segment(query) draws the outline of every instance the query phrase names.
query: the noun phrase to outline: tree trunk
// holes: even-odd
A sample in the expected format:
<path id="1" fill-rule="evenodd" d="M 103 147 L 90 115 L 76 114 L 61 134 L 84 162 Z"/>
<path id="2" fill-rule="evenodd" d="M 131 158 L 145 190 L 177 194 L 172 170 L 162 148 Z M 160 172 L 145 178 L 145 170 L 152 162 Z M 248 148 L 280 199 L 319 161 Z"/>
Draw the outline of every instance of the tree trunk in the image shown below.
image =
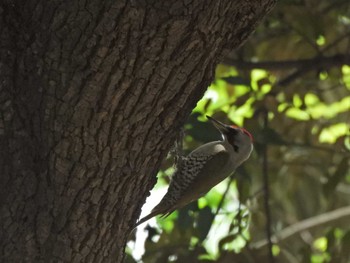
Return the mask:
<path id="1" fill-rule="evenodd" d="M 271 7 L 275 0 L 249 1 L 206 1 L 96 0 L 84 1 L 3 0 L 0 4 L 0 171 L 1 228 L 0 232 L 1 262 L 122 262 L 128 232 L 138 218 L 142 205 L 155 183 L 158 168 L 184 122 L 212 79 L 215 66 L 223 50 L 235 48 L 243 42 Z"/>

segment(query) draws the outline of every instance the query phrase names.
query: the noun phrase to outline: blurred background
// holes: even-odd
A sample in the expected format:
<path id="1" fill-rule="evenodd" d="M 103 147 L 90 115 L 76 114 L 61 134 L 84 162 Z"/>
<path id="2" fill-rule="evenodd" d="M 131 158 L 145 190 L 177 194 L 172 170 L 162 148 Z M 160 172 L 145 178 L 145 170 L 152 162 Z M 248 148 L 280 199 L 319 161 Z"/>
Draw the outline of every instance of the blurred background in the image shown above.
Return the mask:
<path id="1" fill-rule="evenodd" d="M 178 156 L 184 155 L 206 142 L 220 139 L 219 133 L 206 121 L 205 114 L 210 115 L 225 123 L 242 126 L 253 134 L 255 148 L 253 154 L 235 173 L 209 192 L 206 196 L 163 219 L 155 218 L 140 226 L 133 239 L 128 244 L 126 262 L 162 263 L 167 262 L 191 263 L 196 262 L 288 262 L 293 263 L 306 262 L 319 263 L 327 262 L 350 263 L 350 50 L 350 4 L 348 0 L 281 0 L 264 21 L 241 48 L 228 54 L 217 67 L 215 79 L 189 118 L 179 139 L 163 164 L 158 176 L 158 182 L 142 211 L 142 215 L 147 214 L 160 200 L 165 193 Z"/>

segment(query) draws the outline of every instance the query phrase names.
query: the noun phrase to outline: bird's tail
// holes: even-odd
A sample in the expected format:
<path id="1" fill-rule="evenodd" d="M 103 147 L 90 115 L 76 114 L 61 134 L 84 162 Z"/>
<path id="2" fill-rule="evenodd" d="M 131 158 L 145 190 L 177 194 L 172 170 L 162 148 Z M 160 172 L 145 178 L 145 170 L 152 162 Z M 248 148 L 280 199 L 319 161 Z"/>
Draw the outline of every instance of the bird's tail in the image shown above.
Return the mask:
<path id="1" fill-rule="evenodd" d="M 134 229 L 141 224 L 147 221 L 157 215 L 161 213 L 157 210 L 152 210 L 152 212 L 146 216 L 142 218 L 135 224 Z"/>
<path id="2" fill-rule="evenodd" d="M 159 210 L 157 210 L 153 209 L 150 214 L 149 214 L 138 221 L 133 227 L 130 231 L 128 235 L 128 239 L 130 239 L 133 234 L 138 226 L 147 221 L 153 217 L 159 214 L 160 214 Z"/>
<path id="3" fill-rule="evenodd" d="M 151 211 L 151 213 L 144 217 L 139 220 L 134 226 L 132 230 L 133 230 L 138 226 L 147 221 L 155 216 L 160 215 L 161 215 L 162 218 L 164 218 L 170 215 L 176 208 L 171 206 L 170 207 L 161 202 Z"/>

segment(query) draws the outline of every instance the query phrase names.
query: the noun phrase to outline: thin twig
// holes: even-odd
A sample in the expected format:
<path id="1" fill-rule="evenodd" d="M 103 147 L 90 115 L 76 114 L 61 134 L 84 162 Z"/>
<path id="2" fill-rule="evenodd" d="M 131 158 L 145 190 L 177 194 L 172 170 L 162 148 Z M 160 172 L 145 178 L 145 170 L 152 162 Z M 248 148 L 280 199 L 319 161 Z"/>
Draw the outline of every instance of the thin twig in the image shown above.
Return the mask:
<path id="1" fill-rule="evenodd" d="M 264 144 L 263 147 L 263 172 L 262 170 L 263 175 L 264 191 L 265 196 L 264 201 L 266 220 L 266 235 L 268 243 L 268 247 L 269 261 L 270 263 L 274 263 L 274 258 L 272 250 L 273 245 L 271 237 L 272 237 L 271 228 L 271 215 L 269 205 L 269 193 L 270 195 L 269 188 L 268 167 L 268 165 L 267 144 Z M 265 112 L 263 116 L 264 120 L 264 129 L 267 129 L 268 123 L 268 119 L 267 112 Z"/>
<path id="2" fill-rule="evenodd" d="M 222 196 L 215 213 L 214 215 L 214 219 L 217 216 L 222 207 L 226 196 L 229 190 L 231 184 L 233 180 L 233 176 L 230 176 L 224 193 Z"/>
<path id="3" fill-rule="evenodd" d="M 240 199 L 240 194 L 242 191 L 242 190 L 238 181 L 237 179 L 237 188 L 239 199 L 238 197 L 239 202 L 238 207 L 238 212 L 235 218 L 237 220 L 238 230 L 238 234 L 244 238 L 245 240 L 245 238 L 242 234 L 242 211 L 241 207 L 242 203 Z"/>
<path id="4" fill-rule="evenodd" d="M 228 184 L 227 182 L 226 188 L 221 198 L 213 217 L 212 222 L 214 222 L 215 218 L 219 213 L 222 207 L 227 194 L 228 194 L 230 186 L 233 180 L 233 176 L 230 176 L 229 179 Z M 197 245 L 198 248 L 200 246 L 202 242 L 198 242 Z M 212 223 L 208 232 L 209 234 L 209 230 L 210 232 L 212 226 L 214 225 Z"/>

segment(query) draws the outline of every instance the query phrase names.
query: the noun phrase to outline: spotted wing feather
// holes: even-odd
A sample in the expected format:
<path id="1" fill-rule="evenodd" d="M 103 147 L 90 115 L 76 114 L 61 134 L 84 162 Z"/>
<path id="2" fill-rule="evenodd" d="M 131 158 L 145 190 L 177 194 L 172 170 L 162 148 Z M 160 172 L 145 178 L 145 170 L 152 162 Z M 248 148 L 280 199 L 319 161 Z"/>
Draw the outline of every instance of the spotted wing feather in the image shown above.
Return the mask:
<path id="1" fill-rule="evenodd" d="M 168 216 L 175 210 L 182 207 L 206 194 L 209 190 L 224 179 L 215 175 L 216 173 L 226 165 L 230 155 L 225 151 L 220 151 L 213 155 L 207 155 L 199 153 L 193 153 L 186 157 L 184 157 L 178 166 L 172 178 L 167 192 L 158 205 L 154 208 L 150 214 L 138 221 L 135 227 L 155 216 L 160 214 L 164 217 Z"/>

